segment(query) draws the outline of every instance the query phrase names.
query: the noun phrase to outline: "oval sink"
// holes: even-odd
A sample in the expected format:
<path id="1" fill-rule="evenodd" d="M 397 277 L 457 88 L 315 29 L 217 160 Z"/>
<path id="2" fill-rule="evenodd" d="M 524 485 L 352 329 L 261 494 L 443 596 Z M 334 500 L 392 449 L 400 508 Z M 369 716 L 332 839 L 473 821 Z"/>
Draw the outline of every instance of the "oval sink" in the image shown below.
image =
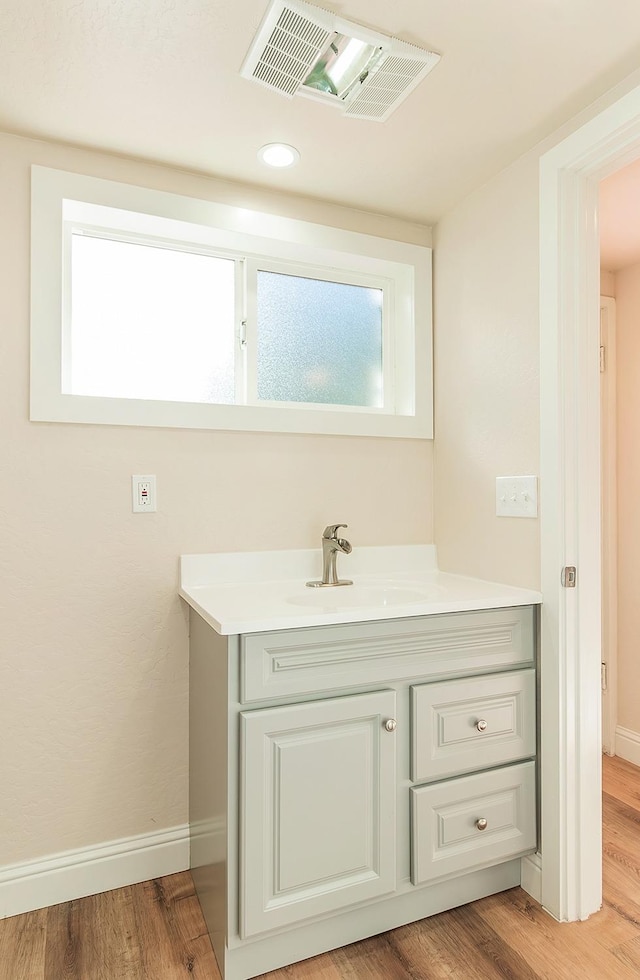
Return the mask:
<path id="1" fill-rule="evenodd" d="M 299 594 L 287 597 L 285 601 L 290 604 L 308 607 L 337 608 L 343 609 L 367 607 L 377 608 L 416 603 L 423 603 L 434 597 L 432 590 L 390 585 L 370 586 L 351 586 L 329 587 L 312 589 L 307 587 Z"/>

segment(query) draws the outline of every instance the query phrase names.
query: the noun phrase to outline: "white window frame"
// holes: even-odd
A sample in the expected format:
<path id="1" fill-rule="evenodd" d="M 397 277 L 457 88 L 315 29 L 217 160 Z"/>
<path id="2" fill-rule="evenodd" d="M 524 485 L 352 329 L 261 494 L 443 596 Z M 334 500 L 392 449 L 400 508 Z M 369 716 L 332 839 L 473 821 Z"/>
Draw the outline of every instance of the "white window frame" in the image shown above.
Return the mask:
<path id="1" fill-rule="evenodd" d="M 415 245 L 151 189 L 35 166 L 32 170 L 31 329 L 31 420 L 42 421 L 379 436 L 411 438 L 433 438 L 432 377 L 431 248 Z M 161 239 L 170 247 L 188 248 L 229 258 L 241 254 L 252 264 L 258 258 L 260 267 L 297 274 L 296 269 L 335 274 L 335 280 L 378 286 L 385 283 L 384 371 L 394 390 L 394 403 L 378 408 L 290 403 L 260 403 L 227 405 L 81 396 L 65 393 L 63 383 L 66 369 L 64 339 L 69 283 L 64 271 L 69 234 L 74 226 L 128 240 Z"/>

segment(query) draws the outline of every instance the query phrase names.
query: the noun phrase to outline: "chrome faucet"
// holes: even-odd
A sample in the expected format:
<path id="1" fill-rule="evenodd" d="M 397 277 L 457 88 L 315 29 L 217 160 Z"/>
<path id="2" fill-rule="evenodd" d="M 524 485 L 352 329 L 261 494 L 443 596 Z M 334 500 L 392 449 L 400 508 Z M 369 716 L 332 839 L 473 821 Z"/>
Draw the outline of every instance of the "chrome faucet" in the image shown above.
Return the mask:
<path id="1" fill-rule="evenodd" d="M 322 541 L 323 563 L 322 580 L 310 581 L 305 584 L 309 587 L 319 587 L 353 585 L 352 580 L 338 579 L 336 567 L 337 553 L 350 554 L 352 550 L 351 542 L 337 536 L 338 529 L 349 525 L 343 524 L 328 525 L 323 532 Z"/>

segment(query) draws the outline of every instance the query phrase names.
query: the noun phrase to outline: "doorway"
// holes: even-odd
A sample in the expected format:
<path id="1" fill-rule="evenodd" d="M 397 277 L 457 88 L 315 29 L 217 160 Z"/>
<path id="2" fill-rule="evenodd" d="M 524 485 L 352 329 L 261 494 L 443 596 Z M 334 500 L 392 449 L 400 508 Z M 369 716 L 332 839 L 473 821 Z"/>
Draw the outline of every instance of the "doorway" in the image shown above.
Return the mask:
<path id="1" fill-rule="evenodd" d="M 618 539 L 617 515 L 617 442 L 616 377 L 617 362 L 616 329 L 615 273 L 605 267 L 611 264 L 603 237 L 601 222 L 600 241 L 601 276 L 599 357 L 600 377 L 600 402 L 601 420 L 600 433 L 601 461 L 602 625 L 601 674 L 602 706 L 602 753 L 612 756 L 616 755 L 617 696 L 617 622 L 618 600 L 617 573 Z"/>
<path id="2" fill-rule="evenodd" d="M 541 886 L 542 904 L 560 921 L 584 919 L 600 908 L 602 892 L 601 863 L 601 668 L 600 439 L 593 434 L 600 432 L 598 182 L 640 156 L 640 87 L 636 87 L 545 154 L 540 161 L 540 376 L 541 469 L 540 473 L 542 609 L 541 616 L 541 731 L 542 843 Z M 561 571 L 569 565 L 577 568 L 577 588 L 562 587 Z"/>
<path id="3" fill-rule="evenodd" d="M 603 420 L 610 418 L 601 435 L 603 479 L 602 489 L 603 577 L 603 716 L 603 750 L 636 765 L 640 764 L 640 726 L 638 722 L 638 692 L 640 688 L 640 671 L 635 651 L 640 627 L 638 552 L 640 547 L 640 519 L 637 515 L 637 489 L 640 479 L 637 448 L 640 437 L 640 393 L 637 382 L 640 365 L 640 221 L 640 159 L 618 170 L 601 182 L 599 189 L 599 231 L 601 270 L 601 369 Z"/>

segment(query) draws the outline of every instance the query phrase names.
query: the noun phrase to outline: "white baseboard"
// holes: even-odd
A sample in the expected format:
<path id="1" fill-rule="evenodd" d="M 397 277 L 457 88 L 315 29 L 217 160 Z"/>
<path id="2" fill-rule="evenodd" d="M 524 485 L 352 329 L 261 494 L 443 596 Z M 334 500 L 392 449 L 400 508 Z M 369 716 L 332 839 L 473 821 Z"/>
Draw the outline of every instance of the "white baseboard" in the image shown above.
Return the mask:
<path id="1" fill-rule="evenodd" d="M 627 761 L 637 766 L 640 766 L 640 734 L 630 730 L 619 727 L 616 727 L 615 750 L 615 754 Z"/>
<path id="2" fill-rule="evenodd" d="M 0 867 L 0 919 L 185 870 L 189 868 L 189 828 L 187 824 L 166 830 L 118 840 L 92 847 L 66 851 L 47 858 L 15 865 Z"/>
<path id="3" fill-rule="evenodd" d="M 526 856 L 521 859 L 521 888 L 540 904 L 542 895 L 541 882 L 542 875 L 541 870 L 541 857 L 539 853 Z"/>

